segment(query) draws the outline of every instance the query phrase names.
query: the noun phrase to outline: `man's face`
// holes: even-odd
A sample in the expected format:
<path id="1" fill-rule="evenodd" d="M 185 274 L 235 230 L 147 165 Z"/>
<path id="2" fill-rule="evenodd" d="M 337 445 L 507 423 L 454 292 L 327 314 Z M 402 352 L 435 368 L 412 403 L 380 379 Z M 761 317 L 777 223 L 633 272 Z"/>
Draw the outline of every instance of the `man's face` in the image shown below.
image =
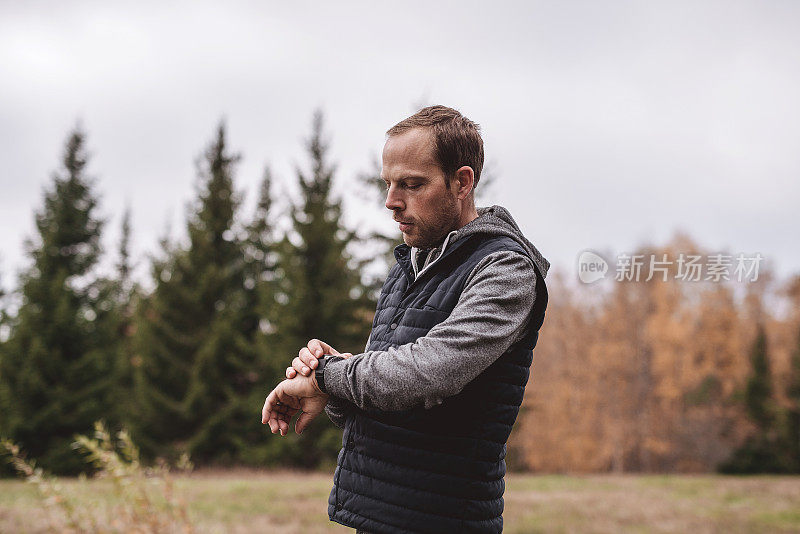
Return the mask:
<path id="1" fill-rule="evenodd" d="M 385 144 L 382 157 L 382 169 L 381 176 L 387 186 L 387 195 L 385 206 L 394 212 L 392 218 L 401 223 L 400 228 L 406 245 L 422 248 L 433 248 L 452 230 L 457 228 L 460 213 L 456 195 L 457 186 L 453 183 L 448 190 L 444 174 L 434 157 L 434 140 L 432 132 L 425 128 L 415 128 L 402 134 L 389 137 Z"/>

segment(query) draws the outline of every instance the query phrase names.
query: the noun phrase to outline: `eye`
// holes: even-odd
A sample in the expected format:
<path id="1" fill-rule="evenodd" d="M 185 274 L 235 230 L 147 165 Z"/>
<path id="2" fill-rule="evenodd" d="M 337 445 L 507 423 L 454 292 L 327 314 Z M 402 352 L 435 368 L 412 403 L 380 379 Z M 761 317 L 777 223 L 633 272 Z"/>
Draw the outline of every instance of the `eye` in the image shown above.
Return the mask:
<path id="1" fill-rule="evenodd" d="M 408 188 L 406 189 L 414 190 L 419 189 L 421 186 L 421 184 L 417 184 L 417 185 L 410 186 L 412 185 L 405 186 Z"/>

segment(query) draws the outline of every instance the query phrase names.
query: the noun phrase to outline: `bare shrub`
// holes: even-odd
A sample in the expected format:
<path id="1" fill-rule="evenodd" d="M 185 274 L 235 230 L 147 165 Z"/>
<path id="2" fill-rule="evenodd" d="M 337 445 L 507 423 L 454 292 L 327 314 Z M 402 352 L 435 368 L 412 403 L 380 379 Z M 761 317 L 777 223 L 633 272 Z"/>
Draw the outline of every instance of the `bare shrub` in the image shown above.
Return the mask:
<path id="1" fill-rule="evenodd" d="M 87 454 L 86 461 L 99 468 L 92 478 L 110 481 L 112 491 L 98 500 L 74 489 L 67 488 L 58 477 L 46 474 L 41 467 L 37 467 L 35 459 L 27 461 L 18 445 L 7 439 L 0 442 L 9 454 L 11 463 L 26 480 L 36 486 L 50 514 L 51 529 L 64 532 L 159 534 L 164 533 L 192 533 L 196 530 L 189 516 L 186 501 L 176 494 L 168 463 L 160 459 L 154 467 L 143 466 L 140 461 L 139 451 L 125 429 L 118 432 L 116 445 L 102 422 L 97 421 L 93 438 L 78 434 L 72 448 L 83 450 Z M 175 467 L 181 471 L 191 471 L 193 466 L 187 454 L 183 454 Z"/>

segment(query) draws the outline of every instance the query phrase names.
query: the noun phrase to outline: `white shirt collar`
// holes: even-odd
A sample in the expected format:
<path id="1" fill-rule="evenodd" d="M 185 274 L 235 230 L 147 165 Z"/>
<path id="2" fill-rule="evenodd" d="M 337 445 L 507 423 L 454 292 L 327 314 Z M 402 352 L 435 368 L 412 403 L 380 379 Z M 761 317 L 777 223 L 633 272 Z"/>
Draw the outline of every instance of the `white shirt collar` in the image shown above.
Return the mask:
<path id="1" fill-rule="evenodd" d="M 427 250 L 427 255 L 421 270 L 418 271 L 417 259 L 418 261 L 418 254 L 426 249 L 420 249 L 416 247 L 411 247 L 410 257 L 415 276 L 415 279 L 438 260 L 443 254 L 450 240 L 458 231 L 454 230 L 448 233 L 443 242 L 440 246 Z"/>

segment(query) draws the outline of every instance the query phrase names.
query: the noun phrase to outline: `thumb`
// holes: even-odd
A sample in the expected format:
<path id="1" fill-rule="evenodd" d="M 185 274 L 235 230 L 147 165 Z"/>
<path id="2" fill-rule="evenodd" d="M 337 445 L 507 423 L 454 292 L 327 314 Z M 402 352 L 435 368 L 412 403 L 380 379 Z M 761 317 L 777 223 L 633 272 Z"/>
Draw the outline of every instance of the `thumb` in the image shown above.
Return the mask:
<path id="1" fill-rule="evenodd" d="M 311 422 L 315 417 L 315 416 L 307 412 L 301 412 L 297 420 L 296 421 L 295 430 L 297 434 L 301 434 L 304 430 Z"/>
<path id="2" fill-rule="evenodd" d="M 351 353 L 341 353 L 340 356 L 346 359 L 347 359 L 353 356 L 353 354 Z"/>

